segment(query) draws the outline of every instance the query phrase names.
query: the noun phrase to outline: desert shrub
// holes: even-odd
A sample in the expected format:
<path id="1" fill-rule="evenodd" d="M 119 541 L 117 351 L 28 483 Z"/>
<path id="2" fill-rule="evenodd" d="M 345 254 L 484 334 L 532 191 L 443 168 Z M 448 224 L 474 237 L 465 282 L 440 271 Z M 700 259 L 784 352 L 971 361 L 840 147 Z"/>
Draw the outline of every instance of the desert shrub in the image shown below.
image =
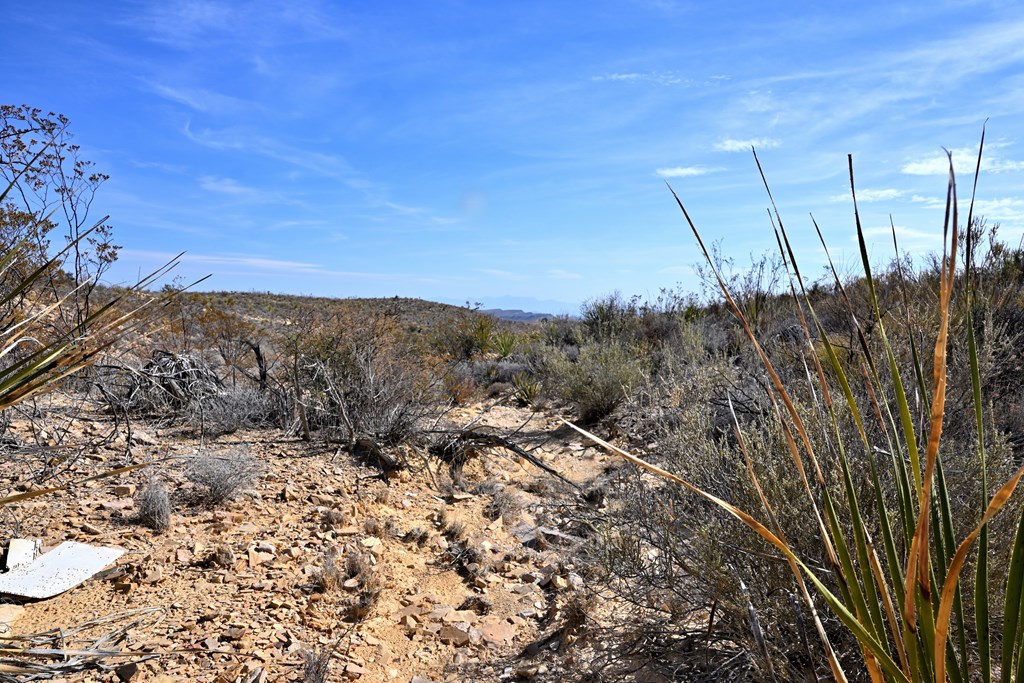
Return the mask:
<path id="1" fill-rule="evenodd" d="M 166 531 L 170 526 L 170 518 L 172 510 L 170 497 L 163 483 L 157 479 L 152 479 L 136 495 L 135 504 L 138 520 L 146 526 L 158 532 Z"/>
<path id="2" fill-rule="evenodd" d="M 209 505 L 216 505 L 226 502 L 252 486 L 262 474 L 263 466 L 257 459 L 244 450 L 234 450 L 215 454 L 200 454 L 191 459 L 185 469 L 186 478 L 200 488 L 202 501 Z"/>
<path id="3" fill-rule="evenodd" d="M 268 390 L 261 392 L 244 384 L 231 387 L 225 387 L 216 393 L 191 404 L 185 414 L 185 418 L 200 433 L 212 436 L 219 436 L 233 433 L 241 429 L 263 427 L 282 424 L 282 418 L 288 411 L 287 401 L 284 393 Z"/>
<path id="4" fill-rule="evenodd" d="M 581 335 L 578 320 L 567 316 L 557 316 L 543 320 L 540 335 L 543 345 L 561 349 L 568 347 L 578 347 L 581 343 Z"/>
<path id="5" fill-rule="evenodd" d="M 442 357 L 451 361 L 466 361 L 490 351 L 495 320 L 490 316 L 468 308 L 460 310 L 446 321 L 436 327 L 430 336 L 430 347 Z"/>
<path id="6" fill-rule="evenodd" d="M 295 382 L 300 388 L 302 405 L 310 428 L 323 430 L 328 439 L 335 435 L 349 442 L 365 435 L 381 445 L 396 444 L 406 440 L 418 431 L 422 422 L 440 411 L 443 374 L 410 344 L 391 319 L 385 317 L 366 321 L 335 320 L 324 322 L 295 340 Z"/>
<path id="7" fill-rule="evenodd" d="M 958 215 L 951 159 L 944 251 L 915 274 L 899 267 L 872 274 L 858 219 L 864 277 L 834 284 L 856 342 L 844 349 L 816 313 L 821 294 L 814 301 L 795 273 L 793 304 L 806 342 L 802 353 L 794 354 L 795 339 L 771 332 L 780 319 L 771 297 L 752 302 L 737 300 L 693 226 L 714 278 L 762 368 L 767 409 L 736 419 L 732 436 L 715 433 L 702 410 L 678 412 L 644 460 L 617 450 L 640 468 L 617 481 L 616 512 L 596 548 L 611 585 L 633 606 L 650 635 L 627 641 L 646 645 L 645 651 L 618 649 L 618 675 L 648 667 L 656 677 L 818 680 L 824 671 L 837 679 L 946 681 L 989 680 L 993 673 L 1011 681 L 1023 648 L 1018 623 L 1024 577 L 1024 545 L 1017 531 L 1022 495 L 1013 493 L 1022 476 L 1003 435 L 992 429 L 982 388 L 983 357 L 972 312 L 977 296 L 971 281 L 957 282 Z M 699 405 L 707 399 L 699 384 L 685 393 Z M 741 645 L 728 669 L 718 654 Z M 793 255 L 785 232 L 779 229 L 783 258 Z M 797 361 L 804 371 L 782 372 L 780 365 Z M 731 532 L 738 520 L 754 533 Z M 779 344 L 761 344 L 765 336 L 781 340 Z"/>
<path id="8" fill-rule="evenodd" d="M 635 351 L 616 343 L 589 344 L 580 348 L 578 358 L 574 361 L 563 351 L 551 349 L 545 363 L 543 375 L 545 389 L 554 398 L 568 402 L 575 406 L 578 418 L 583 424 L 592 424 L 611 414 L 627 398 L 632 387 L 641 381 L 646 375 L 645 359 Z"/>
<path id="9" fill-rule="evenodd" d="M 620 293 L 616 292 L 607 296 L 585 302 L 581 308 L 580 327 L 586 339 L 599 343 L 615 341 L 629 343 L 637 339 L 636 329 L 638 325 L 638 297 L 626 301 Z"/>

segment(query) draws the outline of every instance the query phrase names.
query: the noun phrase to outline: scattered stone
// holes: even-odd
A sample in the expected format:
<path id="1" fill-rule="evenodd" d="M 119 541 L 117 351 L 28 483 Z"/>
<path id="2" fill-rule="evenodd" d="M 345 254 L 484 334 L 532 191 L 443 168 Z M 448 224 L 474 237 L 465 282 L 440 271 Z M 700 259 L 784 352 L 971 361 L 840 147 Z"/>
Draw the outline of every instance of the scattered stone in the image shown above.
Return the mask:
<path id="1" fill-rule="evenodd" d="M 131 437 L 134 444 L 154 446 L 159 443 L 154 437 L 143 431 L 142 431 L 133 428 Z"/>
<path id="2" fill-rule="evenodd" d="M 120 666 L 115 669 L 115 673 L 119 681 L 123 683 L 127 683 L 133 679 L 139 672 L 139 667 L 137 663 L 132 662 Z"/>
<path id="3" fill-rule="evenodd" d="M 504 645 L 509 644 L 513 641 L 516 631 L 515 627 L 506 621 L 492 621 L 479 624 L 479 628 L 483 639 L 486 643 L 498 645 Z"/>
<path id="4" fill-rule="evenodd" d="M 361 666 L 350 661 L 346 666 L 344 670 L 345 676 L 351 679 L 356 679 L 369 672 L 368 670 Z"/>
<path id="5" fill-rule="evenodd" d="M 152 584 L 158 583 L 164 579 L 164 573 L 162 567 L 158 566 L 148 572 L 141 582 Z"/>
<path id="6" fill-rule="evenodd" d="M 470 610 L 451 610 L 442 617 L 442 620 L 447 623 L 465 623 L 472 624 L 476 622 L 479 616 L 474 612 Z"/>
<path id="7" fill-rule="evenodd" d="M 437 636 L 441 642 L 457 647 L 461 647 L 469 644 L 471 639 L 469 632 L 455 626 L 447 625 L 441 628 Z"/>
<path id="8" fill-rule="evenodd" d="M 25 610 L 24 606 L 13 604 L 4 604 L 0 606 L 0 633 L 9 633 L 11 624 L 24 614 Z"/>
<path id="9" fill-rule="evenodd" d="M 248 563 L 250 568 L 254 568 L 266 563 L 270 562 L 274 559 L 275 555 L 270 553 L 258 551 L 257 546 L 249 548 L 248 553 Z"/>
<path id="10" fill-rule="evenodd" d="M 101 529 L 89 523 L 84 523 L 80 526 L 80 530 L 87 534 L 92 535 L 100 535 L 104 532 Z"/>
<path id="11" fill-rule="evenodd" d="M 134 507 L 134 500 L 131 498 L 121 498 L 116 500 L 100 502 L 99 509 L 106 511 L 119 511 Z"/>

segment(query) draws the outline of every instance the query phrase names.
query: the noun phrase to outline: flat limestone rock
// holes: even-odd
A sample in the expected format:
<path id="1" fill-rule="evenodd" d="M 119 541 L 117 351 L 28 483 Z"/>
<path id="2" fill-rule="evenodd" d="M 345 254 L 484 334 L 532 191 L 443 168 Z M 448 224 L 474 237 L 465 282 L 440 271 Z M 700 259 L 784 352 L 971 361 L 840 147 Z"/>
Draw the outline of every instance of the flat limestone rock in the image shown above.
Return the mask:
<path id="1" fill-rule="evenodd" d="M 62 593 L 80 584 L 113 562 L 124 553 L 123 549 L 97 546 L 71 541 L 66 541 L 51 551 L 41 556 L 34 561 L 0 575 L 0 593 L 35 599 L 45 599 Z"/>

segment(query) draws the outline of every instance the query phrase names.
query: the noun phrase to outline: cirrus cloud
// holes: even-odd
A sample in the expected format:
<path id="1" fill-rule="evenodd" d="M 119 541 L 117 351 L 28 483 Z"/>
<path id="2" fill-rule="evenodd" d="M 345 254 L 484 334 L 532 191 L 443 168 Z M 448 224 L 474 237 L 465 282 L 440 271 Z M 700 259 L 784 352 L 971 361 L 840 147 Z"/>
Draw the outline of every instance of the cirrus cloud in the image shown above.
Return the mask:
<path id="1" fill-rule="evenodd" d="M 779 147 L 781 143 L 777 140 L 772 138 L 762 138 L 740 139 L 727 138 L 714 144 L 715 151 L 732 152 L 747 151 L 753 148 L 769 149 Z"/>
<path id="2" fill-rule="evenodd" d="M 706 167 L 696 166 L 677 166 L 673 167 L 664 167 L 656 170 L 657 175 L 663 178 L 670 178 L 691 177 L 704 175 L 710 173 L 714 170 Z"/>

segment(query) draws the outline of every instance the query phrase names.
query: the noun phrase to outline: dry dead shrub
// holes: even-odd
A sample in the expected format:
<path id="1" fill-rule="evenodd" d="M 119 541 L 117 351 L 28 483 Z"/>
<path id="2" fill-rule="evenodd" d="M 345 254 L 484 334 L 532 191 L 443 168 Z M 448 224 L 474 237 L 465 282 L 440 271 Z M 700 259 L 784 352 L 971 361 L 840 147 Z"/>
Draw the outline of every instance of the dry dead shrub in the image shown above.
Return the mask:
<path id="1" fill-rule="evenodd" d="M 348 516 L 343 510 L 335 508 L 324 509 L 321 519 L 321 526 L 326 529 L 334 529 L 342 527 L 346 525 L 348 520 Z"/>
<path id="2" fill-rule="evenodd" d="M 361 437 L 367 437 L 380 446 L 393 445 L 406 441 L 420 430 L 422 421 L 442 410 L 440 373 L 435 373 L 430 364 L 392 319 L 379 316 L 370 320 L 346 318 L 320 322 L 294 340 L 295 370 L 293 381 L 299 385 L 306 422 L 310 429 L 320 429 L 325 436 L 352 442 Z"/>
<path id="3" fill-rule="evenodd" d="M 185 477 L 200 488 L 202 501 L 210 506 L 224 503 L 250 487 L 257 481 L 264 469 L 263 464 L 243 449 L 235 449 L 218 454 L 205 454 L 199 455 L 190 460 L 185 470 Z"/>
<path id="4" fill-rule="evenodd" d="M 302 679 L 303 683 L 328 683 L 329 667 L 332 655 L 332 651 L 328 650 L 308 650 L 303 653 L 303 658 Z"/>

